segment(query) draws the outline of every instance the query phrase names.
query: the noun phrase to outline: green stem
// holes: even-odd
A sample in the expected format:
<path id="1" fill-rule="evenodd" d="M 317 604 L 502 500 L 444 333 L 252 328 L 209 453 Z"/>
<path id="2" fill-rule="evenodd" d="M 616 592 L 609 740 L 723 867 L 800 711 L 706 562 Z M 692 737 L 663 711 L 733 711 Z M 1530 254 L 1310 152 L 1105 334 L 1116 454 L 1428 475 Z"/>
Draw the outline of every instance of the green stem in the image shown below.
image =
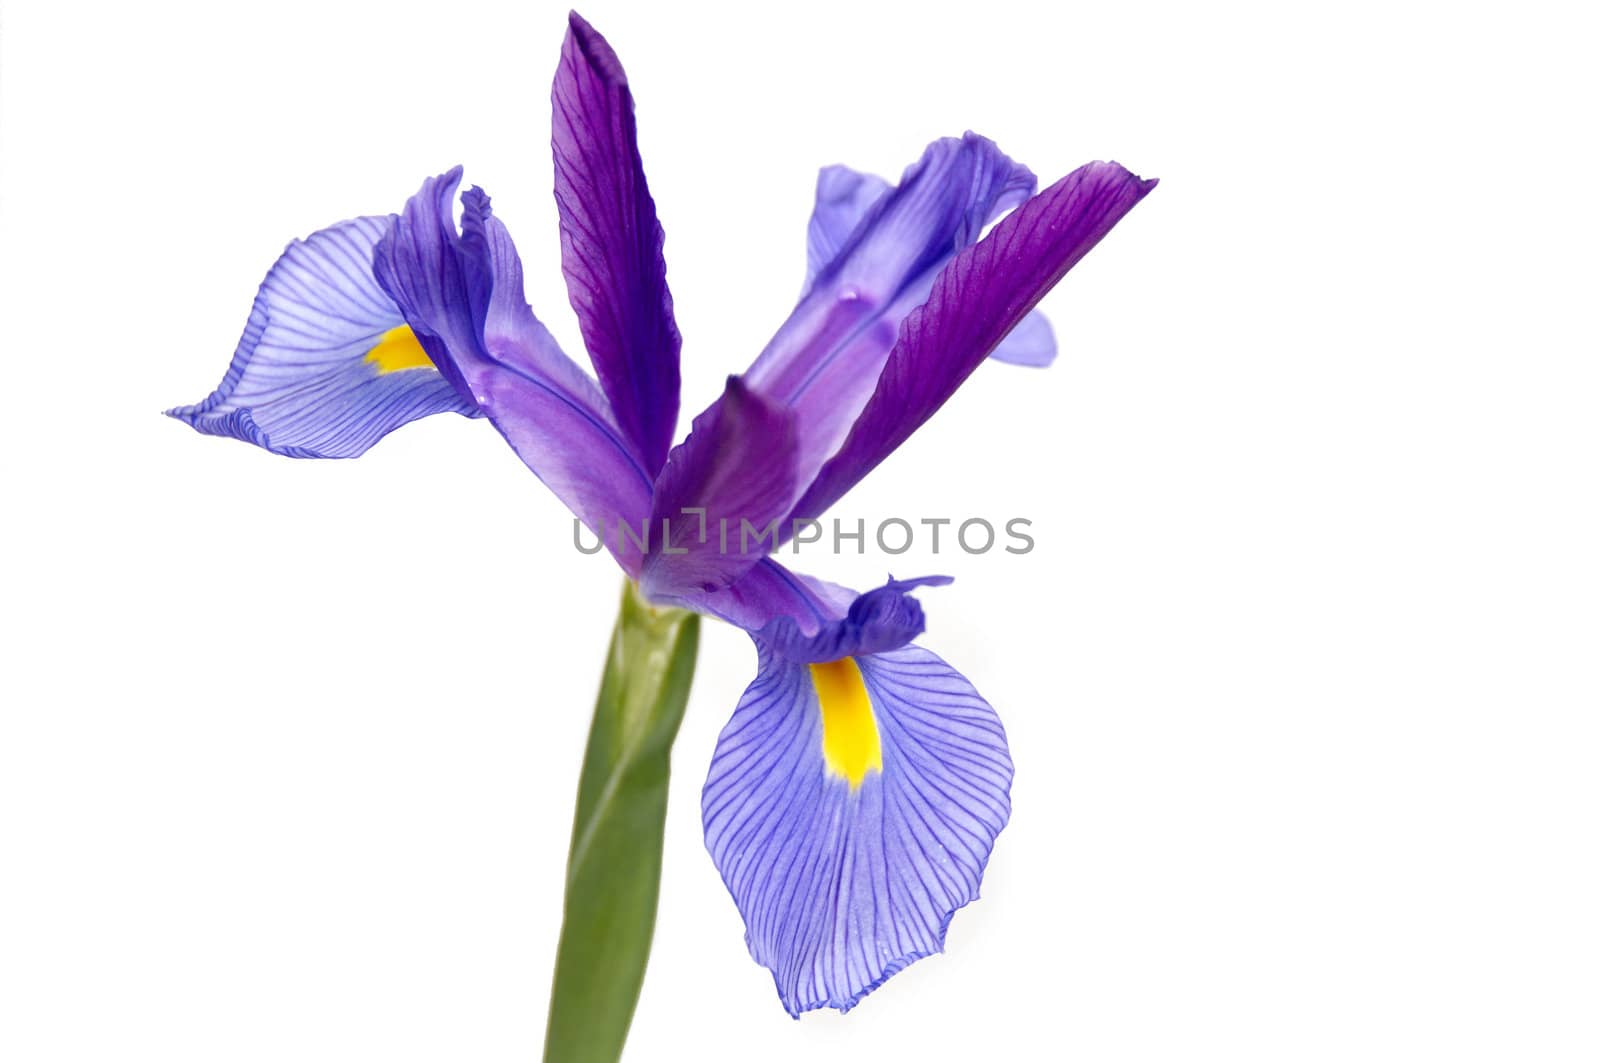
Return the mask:
<path id="1" fill-rule="evenodd" d="M 563 925 L 557 954 L 544 1053 L 545 1063 L 614 1063 L 620 1056 L 642 983 L 653 932 L 658 897 L 671 748 L 685 709 L 698 647 L 698 616 L 685 611 L 652 607 L 630 582 L 625 588 L 590 731 L 578 793 L 568 865 Z"/>

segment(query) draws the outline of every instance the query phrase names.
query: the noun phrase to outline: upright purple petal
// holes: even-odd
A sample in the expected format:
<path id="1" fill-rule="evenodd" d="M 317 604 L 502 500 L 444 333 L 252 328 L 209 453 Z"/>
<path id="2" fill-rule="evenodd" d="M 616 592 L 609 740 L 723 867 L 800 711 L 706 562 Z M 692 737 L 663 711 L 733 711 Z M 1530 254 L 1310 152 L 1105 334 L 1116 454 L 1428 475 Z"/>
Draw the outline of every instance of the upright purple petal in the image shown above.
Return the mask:
<path id="1" fill-rule="evenodd" d="M 642 559 L 626 538 L 607 534 L 620 521 L 637 527 L 649 514 L 651 483 L 636 452 L 612 420 L 605 399 L 593 382 L 564 355 L 525 302 L 520 262 L 505 227 L 489 213 L 488 198 L 476 189 L 464 196 L 463 233 L 457 231 L 451 213 L 460 168 L 424 183 L 375 250 L 375 272 L 380 283 L 395 301 L 432 361 L 464 386 L 526 464 L 594 533 L 606 541 L 626 572 L 636 577 Z"/>
<path id="2" fill-rule="evenodd" d="M 829 240 L 837 238 L 852 211 L 866 202 L 866 214 L 843 239 L 842 246 L 820 270 L 797 307 L 744 376 L 751 389 L 796 410 L 800 435 L 799 476 L 807 482 L 843 439 L 871 393 L 903 318 L 925 299 L 931 280 L 956 251 L 972 243 L 990 220 L 1027 198 L 1036 184 L 1032 173 L 1003 154 L 991 141 L 968 132 L 963 138 L 934 141 L 891 191 L 872 199 L 873 183 L 864 179 L 857 187 L 837 171 L 818 182 L 823 200 L 819 225 Z"/>
<path id="3" fill-rule="evenodd" d="M 768 553 L 781 539 L 781 521 L 801 493 L 795 474 L 796 440 L 792 412 L 750 391 L 737 377 L 730 377 L 722 400 L 698 417 L 688 438 L 672 451 L 656 483 L 650 530 L 656 537 L 641 574 L 641 589 L 650 597 L 697 595 L 725 588 Z"/>
<path id="4" fill-rule="evenodd" d="M 837 453 L 829 459 L 794 511 L 794 519 L 813 519 L 832 504 L 931 417 L 1052 286 L 1155 186 L 1114 163 L 1092 163 L 1074 171 L 1000 222 L 982 241 L 958 254 L 937 278 L 928 301 L 908 315 L 870 398 Z"/>
<path id="5" fill-rule="evenodd" d="M 679 336 L 665 274 L 662 234 L 637 148 L 633 102 L 622 66 L 603 37 L 573 12 L 552 91 L 555 192 L 559 212 L 563 267 L 571 301 L 598 378 L 623 431 L 633 443 L 651 476 L 661 468 L 673 440 L 679 401 Z"/>

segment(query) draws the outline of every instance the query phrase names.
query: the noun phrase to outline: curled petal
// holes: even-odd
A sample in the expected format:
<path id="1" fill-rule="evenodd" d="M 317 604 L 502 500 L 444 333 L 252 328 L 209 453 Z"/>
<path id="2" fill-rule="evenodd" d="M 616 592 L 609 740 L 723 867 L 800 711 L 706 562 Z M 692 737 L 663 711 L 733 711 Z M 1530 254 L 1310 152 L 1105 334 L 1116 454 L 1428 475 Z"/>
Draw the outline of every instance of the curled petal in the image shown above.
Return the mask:
<path id="1" fill-rule="evenodd" d="M 794 662 L 810 663 L 885 651 L 906 645 L 922 633 L 926 625 L 923 609 L 910 592 L 920 587 L 949 585 L 949 576 L 930 576 L 906 580 L 890 579 L 884 586 L 862 593 L 791 571 L 769 557 L 759 560 L 731 585 L 707 592 L 653 596 L 652 600 L 713 616 L 751 633 L 771 654 Z"/>
<path id="2" fill-rule="evenodd" d="M 807 237 L 807 275 L 802 297 L 811 290 L 817 276 L 835 260 L 861 222 L 881 199 L 894 188 L 889 182 L 875 175 L 855 171 L 847 167 L 835 165 L 820 169 L 817 179 L 814 208 L 808 224 Z"/>
<path id="3" fill-rule="evenodd" d="M 707 846 L 745 922 L 752 957 L 771 971 L 782 1004 L 793 1015 L 825 1006 L 845 1011 L 907 964 L 941 950 L 953 912 L 976 898 L 993 843 L 1009 818 L 1012 769 L 1003 729 L 993 711 L 959 672 L 918 646 L 815 666 L 786 661 L 760 646 L 759 671 L 721 735 L 701 799 Z"/>
<path id="4" fill-rule="evenodd" d="M 855 230 L 893 186 L 881 178 L 836 165 L 823 168 L 819 173 L 814 207 L 807 232 L 807 275 L 805 291 L 809 292 L 817 275 L 829 266 L 847 245 Z M 1021 366 L 1042 367 L 1053 362 L 1056 352 L 1054 336 L 1048 322 L 1039 311 L 1027 315 L 990 355 L 993 360 Z M 931 291 L 934 273 L 928 272 L 921 282 L 908 291 L 909 297 L 900 301 L 904 304 L 920 305 Z M 944 261 L 961 248 L 953 245 Z M 975 239 L 977 234 L 969 232 L 963 234 Z"/>
<path id="5" fill-rule="evenodd" d="M 832 661 L 845 657 L 879 653 L 904 646 L 924 632 L 925 616 L 921 606 L 908 592 L 918 587 L 947 585 L 953 581 L 948 576 L 927 576 L 904 581 L 891 579 L 883 586 L 855 597 L 842 615 L 825 620 L 812 629 L 799 618 L 789 615 L 776 617 L 757 632 L 760 641 L 776 655 L 791 661 L 809 663 Z"/>
<path id="6" fill-rule="evenodd" d="M 665 276 L 663 236 L 637 148 L 633 100 L 621 64 L 605 39 L 574 11 L 553 86 L 553 148 L 564 276 L 591 360 L 620 427 L 633 442 L 648 473 L 654 475 L 662 466 L 672 441 L 678 411 L 680 337 Z"/>
<path id="7" fill-rule="evenodd" d="M 490 212 L 488 198 L 475 188 L 463 196 L 462 231 L 458 233 L 451 212 L 460 169 L 425 182 L 377 248 L 375 261 L 378 280 L 399 306 L 433 362 L 456 377 L 531 470 L 609 547 L 628 574 L 637 576 L 642 557 L 627 537 L 611 534 L 621 522 L 637 528 L 649 514 L 651 483 L 636 452 L 612 419 L 606 400 L 592 380 L 566 357 L 524 300 L 521 265 L 507 230 Z"/>
<path id="8" fill-rule="evenodd" d="M 812 519 L 824 511 L 931 417 L 1049 289 L 1127 214 L 1157 183 L 1141 179 L 1115 163 L 1093 163 L 1076 170 L 1002 220 L 985 238 L 958 254 L 940 274 L 926 303 L 908 314 L 870 398 L 838 451 L 829 459 L 796 508 L 793 519 Z"/>
<path id="9" fill-rule="evenodd" d="M 372 272 L 373 250 L 388 225 L 387 218 L 363 217 L 343 222 L 290 244 L 263 281 L 235 354 L 219 387 L 203 402 L 166 411 L 204 433 L 240 438 L 278 454 L 294 457 L 348 458 L 358 456 L 395 428 L 425 416 L 446 411 L 479 416 L 470 396 L 457 390 L 430 362 L 392 299 L 381 289 Z"/>
<path id="10" fill-rule="evenodd" d="M 744 377 L 749 386 L 773 401 L 795 408 L 800 435 L 799 474 L 806 483 L 842 440 L 871 393 L 903 318 L 925 299 L 932 278 L 954 253 L 976 240 L 985 223 L 1027 198 L 1036 184 L 1033 175 L 985 138 L 969 133 L 962 138 L 934 141 L 894 189 L 872 198 L 876 185 L 864 177 L 853 183 L 848 171 L 826 170 L 819 182 L 820 207 L 813 218 L 811 257 L 822 258 L 825 244 L 842 243 L 817 273 L 801 301 Z M 865 205 L 865 214 L 845 233 L 853 212 Z"/>

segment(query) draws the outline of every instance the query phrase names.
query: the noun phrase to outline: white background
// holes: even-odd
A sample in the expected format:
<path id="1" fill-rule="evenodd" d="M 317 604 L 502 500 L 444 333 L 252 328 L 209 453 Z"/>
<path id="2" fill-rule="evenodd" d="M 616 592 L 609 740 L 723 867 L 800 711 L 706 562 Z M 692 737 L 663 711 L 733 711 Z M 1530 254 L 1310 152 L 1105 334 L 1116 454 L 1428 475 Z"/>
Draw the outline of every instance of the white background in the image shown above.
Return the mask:
<path id="1" fill-rule="evenodd" d="M 629 1060 L 1595 1060 L 1600 1054 L 1597 402 L 1594 36 L 1574 4 L 867 4 L 685 6 L 592 2 L 585 9 L 629 67 L 684 340 L 685 413 L 696 411 L 758 350 L 797 295 L 814 168 L 835 161 L 895 176 L 931 138 L 977 128 L 1050 181 L 1086 160 L 1111 157 L 1164 182 L 1046 301 L 1064 354 L 1049 372 L 986 366 L 938 417 L 837 510 L 842 517 L 1031 517 L 1039 547 L 1029 556 L 816 556 L 800 566 L 841 582 L 948 571 L 955 586 L 926 593 L 929 645 L 965 671 L 1004 717 L 1017 766 L 1014 810 L 977 903 L 954 920 L 946 953 L 901 973 L 849 1015 L 785 1016 L 701 843 L 697 797 L 714 741 L 754 665 L 743 634 L 710 625 L 676 759 L 658 934 Z M 566 11 L 543 3 L 72 4 L 10 1 L 0 11 L 0 296 L 3 300 L 3 728 L 0 732 L 0 1060 L 35 1061 L 511 1061 L 539 1052 L 576 772 L 620 579 L 606 558 L 574 555 L 567 516 L 486 425 L 448 417 L 406 427 L 358 462 L 296 462 L 194 433 L 158 411 L 202 398 L 221 376 L 260 278 L 286 240 L 350 215 L 395 211 L 426 175 L 463 161 L 519 237 L 533 305 L 571 352 L 582 351 L 560 279 L 548 149 L 548 91 Z"/>

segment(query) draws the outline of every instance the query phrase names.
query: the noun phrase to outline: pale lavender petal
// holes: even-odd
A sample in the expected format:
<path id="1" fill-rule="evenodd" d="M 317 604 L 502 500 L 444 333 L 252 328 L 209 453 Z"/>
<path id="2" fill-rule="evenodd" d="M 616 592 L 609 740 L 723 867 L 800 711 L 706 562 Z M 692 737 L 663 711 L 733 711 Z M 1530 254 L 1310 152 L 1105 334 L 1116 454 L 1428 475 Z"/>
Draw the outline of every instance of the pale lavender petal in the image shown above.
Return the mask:
<path id="1" fill-rule="evenodd" d="M 872 394 L 838 452 L 828 460 L 794 511 L 794 519 L 811 519 L 824 511 L 931 417 L 1049 289 L 1155 186 L 1114 163 L 1092 163 L 1073 172 L 1002 220 L 984 239 L 957 255 L 938 277 L 927 303 L 909 314 Z"/>
<path id="2" fill-rule="evenodd" d="M 505 228 L 489 212 L 488 198 L 476 190 L 464 196 L 463 233 L 457 233 L 451 211 L 460 168 L 426 182 L 377 247 L 375 265 L 379 282 L 397 303 L 434 363 L 459 376 L 478 404 L 528 466 L 594 532 L 608 543 L 624 570 L 636 577 L 642 559 L 626 538 L 609 534 L 620 520 L 636 528 L 649 514 L 651 483 L 631 445 L 611 419 L 605 399 L 593 382 L 564 355 L 524 301 L 520 263 Z"/>
<path id="3" fill-rule="evenodd" d="M 470 397 L 456 389 L 419 351 L 401 313 L 373 276 L 372 251 L 388 225 L 388 218 L 364 217 L 342 222 L 289 245 L 262 282 L 243 333 L 221 385 L 203 402 L 166 411 L 203 433 L 243 439 L 275 453 L 293 457 L 341 458 L 358 456 L 393 429 L 422 417 L 448 411 L 474 417 L 480 415 Z"/>
<path id="4" fill-rule="evenodd" d="M 637 148 L 633 100 L 621 64 L 603 37 L 573 12 L 552 92 L 556 200 L 559 212 L 563 268 L 570 298 L 595 370 L 619 425 L 634 444 L 649 475 L 660 470 L 673 440 L 679 401 L 679 336 L 665 274 L 663 236 Z"/>
<path id="5" fill-rule="evenodd" d="M 839 775 L 825 752 L 826 733 L 817 686 L 809 667 L 774 656 L 758 642 L 759 671 L 721 735 L 701 797 L 707 848 L 744 919 L 750 955 L 771 971 L 780 1000 L 792 1016 L 824 1006 L 846 1011 L 906 965 L 941 950 L 955 911 L 975 899 L 995 840 L 1009 819 L 1012 767 L 1003 728 L 993 710 L 965 678 L 936 656 L 916 646 L 855 659 L 869 705 L 880 760 L 855 781 Z"/>
<path id="6" fill-rule="evenodd" d="M 1051 365 L 1058 354 L 1054 333 L 1046 318 L 1037 310 L 1027 314 L 988 356 L 992 360 L 1020 366 L 1041 368 Z"/>
<path id="7" fill-rule="evenodd" d="M 875 175 L 858 172 L 841 165 L 822 168 L 818 175 L 813 212 L 808 223 L 807 240 L 807 273 L 802 295 L 809 292 L 818 274 L 828 267 L 848 243 L 855 230 L 877 202 L 894 187 L 888 181 Z"/>

